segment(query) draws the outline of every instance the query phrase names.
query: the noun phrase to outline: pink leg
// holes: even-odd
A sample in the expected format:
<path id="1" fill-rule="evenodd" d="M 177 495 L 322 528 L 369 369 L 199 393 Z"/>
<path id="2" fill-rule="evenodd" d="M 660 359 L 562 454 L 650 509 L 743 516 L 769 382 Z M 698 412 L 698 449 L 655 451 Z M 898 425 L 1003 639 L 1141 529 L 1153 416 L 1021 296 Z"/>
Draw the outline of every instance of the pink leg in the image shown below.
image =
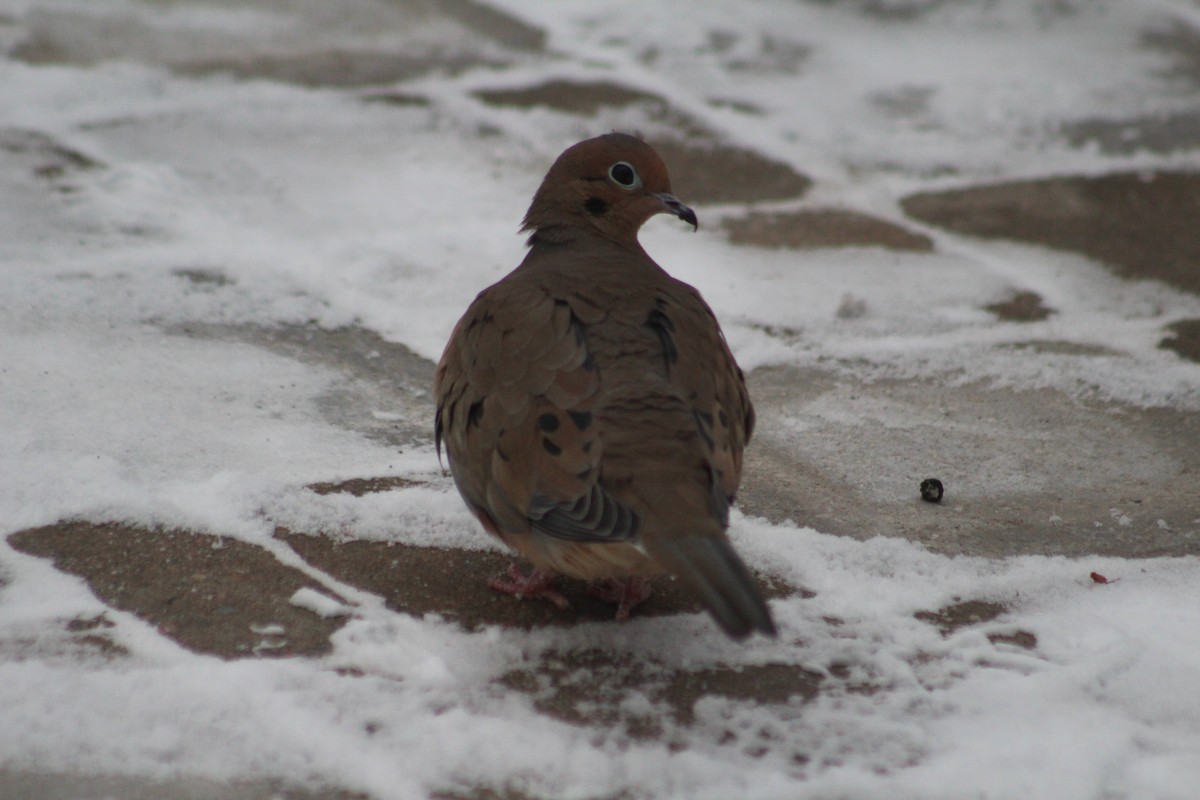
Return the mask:
<path id="1" fill-rule="evenodd" d="M 605 601 L 617 603 L 616 621 L 627 621 L 630 617 L 632 611 L 649 597 L 651 593 L 650 581 L 646 577 L 634 576 L 625 579 L 617 578 L 612 578 L 596 582 L 589 587 L 589 594 Z"/>
<path id="2" fill-rule="evenodd" d="M 545 599 L 553 603 L 560 609 L 566 609 L 569 605 L 568 599 L 554 588 L 555 574 L 535 568 L 527 575 L 523 574 L 518 565 L 514 562 L 509 568 L 506 578 L 495 578 L 488 583 L 491 589 L 523 599 L 528 597 Z"/>

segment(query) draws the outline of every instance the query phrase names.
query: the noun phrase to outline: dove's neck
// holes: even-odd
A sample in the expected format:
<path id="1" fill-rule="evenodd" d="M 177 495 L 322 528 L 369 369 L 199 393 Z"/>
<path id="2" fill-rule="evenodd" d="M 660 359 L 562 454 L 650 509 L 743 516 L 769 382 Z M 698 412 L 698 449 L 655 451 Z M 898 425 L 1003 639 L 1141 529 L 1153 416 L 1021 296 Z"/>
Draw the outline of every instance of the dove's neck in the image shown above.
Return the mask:
<path id="1" fill-rule="evenodd" d="M 598 228 L 585 227 L 564 224 L 540 226 L 533 230 L 526 243 L 532 248 L 537 246 L 603 250 L 619 250 L 627 254 L 631 253 L 646 256 L 645 252 L 638 241 L 636 235 L 614 236 Z"/>
<path id="2" fill-rule="evenodd" d="M 599 233 L 575 228 L 539 228 L 530 238 L 530 249 L 518 271 L 528 274 L 555 274 L 587 276 L 587 281 L 594 284 L 612 284 L 611 289 L 618 289 L 622 284 L 643 285 L 645 281 L 661 281 L 668 276 L 650 257 L 635 239 L 631 242 L 617 242 Z"/>

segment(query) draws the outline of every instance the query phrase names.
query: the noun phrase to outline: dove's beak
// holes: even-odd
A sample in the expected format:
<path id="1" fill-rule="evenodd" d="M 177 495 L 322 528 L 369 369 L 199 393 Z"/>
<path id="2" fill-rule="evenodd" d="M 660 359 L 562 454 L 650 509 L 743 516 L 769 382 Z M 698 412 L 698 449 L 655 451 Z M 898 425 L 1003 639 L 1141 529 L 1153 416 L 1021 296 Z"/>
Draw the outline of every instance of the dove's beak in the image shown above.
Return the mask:
<path id="1" fill-rule="evenodd" d="M 661 201 L 666 211 L 678 217 L 682 220 L 692 225 L 694 230 L 698 229 L 698 223 L 697 218 L 693 210 L 684 204 L 673 195 L 668 193 L 659 193 L 654 195 L 657 199 Z"/>

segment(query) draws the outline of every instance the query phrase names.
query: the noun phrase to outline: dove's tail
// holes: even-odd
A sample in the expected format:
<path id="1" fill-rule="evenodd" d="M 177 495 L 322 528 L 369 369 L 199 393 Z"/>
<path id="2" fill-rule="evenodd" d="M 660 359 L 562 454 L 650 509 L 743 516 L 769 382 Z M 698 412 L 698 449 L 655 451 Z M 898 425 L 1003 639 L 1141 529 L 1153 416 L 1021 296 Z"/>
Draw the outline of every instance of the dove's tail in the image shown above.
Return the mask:
<path id="1" fill-rule="evenodd" d="M 755 630 L 772 637 L 776 631 L 770 612 L 746 566 L 737 554 L 723 532 L 682 534 L 648 537 L 642 543 L 648 553 L 666 570 L 681 580 L 704 605 L 723 630 L 734 639 L 742 639 Z"/>

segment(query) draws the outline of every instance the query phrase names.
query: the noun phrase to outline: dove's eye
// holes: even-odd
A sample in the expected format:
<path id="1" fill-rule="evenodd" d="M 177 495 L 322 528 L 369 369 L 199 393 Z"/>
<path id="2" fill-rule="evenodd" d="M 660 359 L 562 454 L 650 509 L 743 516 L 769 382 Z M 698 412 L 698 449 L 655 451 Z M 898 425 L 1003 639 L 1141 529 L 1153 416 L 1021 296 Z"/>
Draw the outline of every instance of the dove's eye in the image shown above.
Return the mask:
<path id="1" fill-rule="evenodd" d="M 640 187 L 640 180 L 635 169 L 628 162 L 620 161 L 612 165 L 609 170 L 609 175 L 612 180 L 624 189 L 634 189 Z"/>

